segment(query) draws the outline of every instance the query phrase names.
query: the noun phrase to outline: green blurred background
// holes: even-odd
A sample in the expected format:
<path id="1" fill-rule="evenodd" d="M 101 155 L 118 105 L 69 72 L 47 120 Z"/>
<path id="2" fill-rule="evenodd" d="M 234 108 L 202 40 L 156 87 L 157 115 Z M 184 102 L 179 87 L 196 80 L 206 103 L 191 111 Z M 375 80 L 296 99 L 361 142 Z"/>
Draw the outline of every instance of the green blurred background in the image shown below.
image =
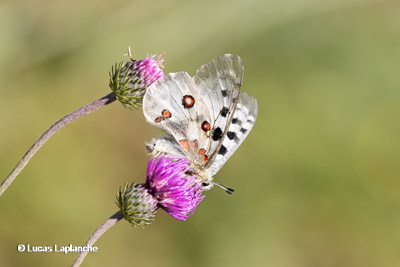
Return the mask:
<path id="1" fill-rule="evenodd" d="M 89 254 L 82 266 L 305 266 L 400 266 L 400 21 L 398 1 L 338 0 L 191 1 L 171 0 L 157 2 L 120 0 L 107 2 L 87 1 L 14 0 L 0 2 L 0 175 L 3 180 L 39 135 L 58 119 L 70 112 L 109 93 L 108 72 L 114 63 L 123 59 L 130 44 L 135 58 L 142 58 L 149 54 L 165 52 L 165 73 L 186 70 L 192 74 L 202 64 L 224 53 L 234 53 L 241 56 L 245 64 L 243 89 L 258 98 L 259 112 L 255 126 L 247 139 L 216 176 L 215 180 L 237 190 L 231 196 L 216 188 L 210 191 L 193 216 L 185 222 L 177 221 L 160 210 L 154 223 L 145 229 L 133 228 L 124 220 L 108 231 L 97 243 L 100 252 Z M 143 143 L 161 132 L 146 123 L 141 111 L 129 111 L 116 102 L 111 105 L 68 125 L 45 145 L 0 200 L 0 266 L 70 266 L 77 253 L 17 253 L 17 244 L 42 245 L 83 245 L 89 236 L 102 222 L 116 211 L 115 193 L 126 182 L 144 182 L 148 156 Z"/>

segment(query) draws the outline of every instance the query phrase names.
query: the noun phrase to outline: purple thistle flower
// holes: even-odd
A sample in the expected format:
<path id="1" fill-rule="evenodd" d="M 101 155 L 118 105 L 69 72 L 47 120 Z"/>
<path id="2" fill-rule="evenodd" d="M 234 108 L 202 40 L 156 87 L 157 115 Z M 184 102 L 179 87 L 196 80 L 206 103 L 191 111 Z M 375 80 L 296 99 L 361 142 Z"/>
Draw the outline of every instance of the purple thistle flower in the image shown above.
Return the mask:
<path id="1" fill-rule="evenodd" d="M 153 197 L 158 200 L 158 206 L 166 211 L 170 215 L 175 218 L 181 220 L 185 220 L 193 214 L 198 204 L 203 200 L 201 183 L 197 178 L 197 174 L 193 174 L 193 172 L 190 168 L 190 161 L 186 159 L 174 156 L 161 156 L 149 160 L 147 172 L 147 177 L 145 186 Z"/>
<path id="2" fill-rule="evenodd" d="M 161 208 L 174 218 L 181 220 L 185 220 L 194 213 L 197 206 L 204 198 L 202 195 L 203 190 L 201 185 L 201 181 L 196 177 L 199 176 L 191 170 L 189 160 L 175 156 L 166 156 L 164 155 L 149 159 L 146 184 L 138 184 L 134 183 L 129 186 L 125 185 L 117 194 L 117 203 L 123 216 L 127 220 L 133 225 L 142 227 L 151 223 L 155 216 L 157 209 Z"/>
<path id="3" fill-rule="evenodd" d="M 132 59 L 130 63 L 130 75 L 134 78 L 132 79 L 137 79 L 137 87 L 147 88 L 154 82 L 160 78 L 164 76 L 163 69 L 162 71 L 163 65 L 162 67 L 163 58 L 155 59 L 156 55 L 151 57 L 148 57 L 141 60 L 136 60 Z"/>
<path id="4" fill-rule="evenodd" d="M 110 81 L 109 86 L 116 96 L 117 99 L 127 108 L 137 108 L 141 106 L 142 100 L 146 90 L 153 82 L 164 76 L 162 63 L 164 59 L 162 56 L 156 56 L 156 55 L 139 60 L 132 59 L 130 51 L 129 52 L 130 60 L 125 63 L 121 62 L 113 67 L 110 73 Z"/>

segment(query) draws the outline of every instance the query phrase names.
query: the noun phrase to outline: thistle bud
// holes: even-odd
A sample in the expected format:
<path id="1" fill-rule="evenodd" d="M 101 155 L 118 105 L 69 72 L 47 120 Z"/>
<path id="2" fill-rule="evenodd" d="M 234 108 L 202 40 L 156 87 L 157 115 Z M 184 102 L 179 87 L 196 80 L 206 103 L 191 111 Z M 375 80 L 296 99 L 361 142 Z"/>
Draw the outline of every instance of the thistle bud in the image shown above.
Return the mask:
<path id="1" fill-rule="evenodd" d="M 153 82 L 164 76 L 162 63 L 164 59 L 160 56 L 153 55 L 155 56 L 147 57 L 141 60 L 135 60 L 131 58 L 126 62 L 121 62 L 112 67 L 110 74 L 110 81 L 109 86 L 116 96 L 117 99 L 127 108 L 131 109 L 140 107 L 146 90 Z M 130 50 L 128 55 L 131 57 Z"/>
<path id="2" fill-rule="evenodd" d="M 149 192 L 143 185 L 133 183 L 129 186 L 126 184 L 122 190 L 121 187 L 117 195 L 117 204 L 121 211 L 125 219 L 130 222 L 134 226 L 143 226 L 151 224 L 154 219 L 156 213 L 157 207 L 157 201 Z"/>

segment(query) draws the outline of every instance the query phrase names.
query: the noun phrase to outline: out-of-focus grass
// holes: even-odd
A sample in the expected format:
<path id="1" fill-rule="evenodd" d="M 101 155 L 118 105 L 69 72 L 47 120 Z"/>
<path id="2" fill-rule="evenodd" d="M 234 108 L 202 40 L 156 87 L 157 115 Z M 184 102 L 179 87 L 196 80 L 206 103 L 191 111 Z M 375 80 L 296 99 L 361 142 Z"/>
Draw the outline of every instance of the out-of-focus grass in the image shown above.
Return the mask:
<path id="1" fill-rule="evenodd" d="M 215 177 L 217 181 L 237 189 L 231 197 L 216 188 L 210 191 L 193 216 L 186 222 L 177 221 L 160 211 L 153 225 L 144 229 L 134 229 L 124 222 L 119 223 L 98 241 L 99 252 L 88 255 L 84 266 L 111 266 L 124 264 L 143 266 L 399 266 L 400 150 L 399 140 L 400 132 L 400 61 L 399 4 L 394 1 L 337 1 L 333 3 L 315 0 L 289 1 L 165 1 L 155 4 L 147 1 L 75 2 L 41 0 L 37 1 L 3 1 L 0 5 L 0 175 L 5 177 L 37 137 L 56 120 L 71 111 L 108 93 L 108 71 L 112 64 L 122 59 L 128 45 L 132 45 L 134 57 L 140 58 L 149 53 L 165 53 L 165 72 L 185 70 L 193 74 L 200 65 L 215 57 L 229 52 L 241 55 L 246 65 L 243 89 L 258 98 L 259 113 L 255 127 L 244 143 Z M 76 254 L 46 253 L 17 253 L 17 244 L 42 245 L 82 245 L 94 229 L 117 209 L 113 199 L 118 187 L 128 181 L 144 182 L 147 158 L 143 143 L 161 132 L 146 124 L 140 111 L 128 111 L 117 102 L 69 125 L 48 142 L 0 199 L 0 266 L 50 266 L 71 264 Z"/>

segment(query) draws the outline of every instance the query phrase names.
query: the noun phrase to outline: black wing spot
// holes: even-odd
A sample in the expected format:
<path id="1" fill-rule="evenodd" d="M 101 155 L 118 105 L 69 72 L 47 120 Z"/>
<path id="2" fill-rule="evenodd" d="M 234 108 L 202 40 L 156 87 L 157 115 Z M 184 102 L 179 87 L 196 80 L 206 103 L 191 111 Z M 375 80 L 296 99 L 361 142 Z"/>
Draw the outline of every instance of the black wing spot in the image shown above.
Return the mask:
<path id="1" fill-rule="evenodd" d="M 218 153 L 218 154 L 225 155 L 227 152 L 227 148 L 223 145 L 221 145 L 220 149 Z"/>
<path id="2" fill-rule="evenodd" d="M 226 117 L 227 113 L 228 115 L 229 109 L 227 107 L 223 107 L 221 110 L 220 114 L 224 117 Z"/>
<path id="3" fill-rule="evenodd" d="M 239 119 L 237 118 L 233 118 L 232 120 L 232 124 L 237 124 L 239 121 Z"/>
<path id="4" fill-rule="evenodd" d="M 218 141 L 221 137 L 222 135 L 222 131 L 220 127 L 217 128 L 213 130 L 212 138 L 214 141 Z"/>
<path id="5" fill-rule="evenodd" d="M 236 137 L 236 133 L 231 131 L 228 131 L 227 134 L 228 138 L 231 140 L 235 139 Z"/>
<path id="6" fill-rule="evenodd" d="M 227 91 L 225 90 L 221 90 L 222 94 L 223 97 L 227 97 Z"/>
<path id="7" fill-rule="evenodd" d="M 240 130 L 243 134 L 247 132 L 247 129 L 243 128 L 240 129 Z"/>

